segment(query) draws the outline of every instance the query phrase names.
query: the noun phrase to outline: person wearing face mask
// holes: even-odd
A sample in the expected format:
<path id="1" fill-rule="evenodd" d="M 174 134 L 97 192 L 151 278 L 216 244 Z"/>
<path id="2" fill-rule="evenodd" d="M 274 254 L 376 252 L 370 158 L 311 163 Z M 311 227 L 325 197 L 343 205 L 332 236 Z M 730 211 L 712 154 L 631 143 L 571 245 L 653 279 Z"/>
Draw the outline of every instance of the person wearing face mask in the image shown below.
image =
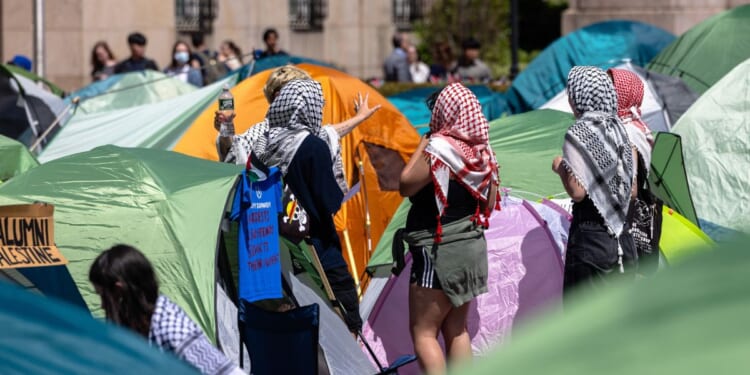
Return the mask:
<path id="1" fill-rule="evenodd" d="M 189 64 L 191 53 L 189 45 L 182 41 L 177 41 L 173 47 L 171 64 L 166 68 L 164 72 L 184 82 L 189 83 L 200 88 L 203 83 L 203 78 L 200 70 L 194 68 Z"/>

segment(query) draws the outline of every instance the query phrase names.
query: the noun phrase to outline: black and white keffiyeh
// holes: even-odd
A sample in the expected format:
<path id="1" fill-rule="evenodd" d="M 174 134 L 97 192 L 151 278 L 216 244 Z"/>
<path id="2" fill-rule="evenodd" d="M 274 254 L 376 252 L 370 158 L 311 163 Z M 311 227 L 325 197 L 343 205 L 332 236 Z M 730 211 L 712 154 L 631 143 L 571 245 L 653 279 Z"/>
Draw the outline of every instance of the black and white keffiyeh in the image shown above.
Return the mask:
<path id="1" fill-rule="evenodd" d="M 589 197 L 597 208 L 610 232 L 619 237 L 626 221 L 634 174 L 633 154 L 626 130 L 617 115 L 617 95 L 608 74 L 599 68 L 586 66 L 576 66 L 569 72 L 567 92 L 577 116 L 576 122 L 567 131 L 563 148 L 563 160 L 566 167 L 586 190 Z"/>
<path id="2" fill-rule="evenodd" d="M 285 85 L 271 104 L 266 116 L 269 128 L 266 149 L 263 153 L 258 153 L 259 158 L 266 165 L 279 167 L 283 174 L 287 173 L 288 167 L 305 138 L 310 135 L 324 139 L 322 132 L 322 113 L 324 102 L 321 84 L 312 80 L 293 80 Z"/>
<path id="3" fill-rule="evenodd" d="M 217 374 L 221 375 L 235 373 L 240 370 L 218 349 L 211 344 L 199 326 L 191 320 L 181 308 L 165 296 L 160 295 L 157 300 L 156 306 L 152 316 L 149 334 L 149 341 L 161 348 L 172 352 L 179 358 L 189 363 L 195 367 L 203 374 Z"/>

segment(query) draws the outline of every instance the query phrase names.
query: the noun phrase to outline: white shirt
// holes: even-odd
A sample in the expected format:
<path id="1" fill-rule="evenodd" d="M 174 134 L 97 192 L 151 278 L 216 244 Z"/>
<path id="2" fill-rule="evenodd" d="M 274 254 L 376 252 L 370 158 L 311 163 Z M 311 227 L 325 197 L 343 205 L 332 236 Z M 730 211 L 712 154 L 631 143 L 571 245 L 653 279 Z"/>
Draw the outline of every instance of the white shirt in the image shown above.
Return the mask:
<path id="1" fill-rule="evenodd" d="M 412 82 L 417 83 L 425 83 L 428 81 L 430 74 L 430 68 L 424 63 L 419 61 L 409 65 L 409 69 L 412 80 Z"/>

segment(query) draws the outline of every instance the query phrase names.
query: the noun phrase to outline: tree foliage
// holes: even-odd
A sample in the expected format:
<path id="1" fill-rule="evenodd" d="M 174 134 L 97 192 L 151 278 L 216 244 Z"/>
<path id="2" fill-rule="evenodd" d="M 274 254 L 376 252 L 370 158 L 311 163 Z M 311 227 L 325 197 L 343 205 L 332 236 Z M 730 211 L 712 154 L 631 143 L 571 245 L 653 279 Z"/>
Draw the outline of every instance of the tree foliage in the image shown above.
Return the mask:
<path id="1" fill-rule="evenodd" d="M 419 49 L 426 61 L 430 61 L 430 56 L 436 43 L 445 42 L 450 44 L 455 54 L 460 53 L 462 40 L 472 37 L 478 40 L 482 44 L 481 58 L 493 68 L 493 73 L 498 74 L 508 66 L 510 61 L 510 13 L 509 0 L 435 0 L 423 20 L 417 23 L 415 30 L 421 41 Z"/>

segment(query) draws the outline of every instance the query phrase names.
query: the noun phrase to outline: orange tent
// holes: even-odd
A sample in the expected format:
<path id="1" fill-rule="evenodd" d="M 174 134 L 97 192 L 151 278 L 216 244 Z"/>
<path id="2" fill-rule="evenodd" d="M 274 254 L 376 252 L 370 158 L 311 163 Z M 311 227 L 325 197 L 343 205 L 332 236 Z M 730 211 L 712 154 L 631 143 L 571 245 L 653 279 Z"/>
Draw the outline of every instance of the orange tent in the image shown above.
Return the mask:
<path id="1" fill-rule="evenodd" d="M 351 187 L 360 182 L 360 191 L 344 204 L 336 217 L 336 224 L 340 234 L 345 257 L 357 278 L 362 274 L 371 254 L 382 234 L 402 200 L 398 192 L 398 180 L 400 173 L 419 142 L 419 135 L 404 116 L 384 97 L 371 87 L 358 79 L 333 69 L 309 64 L 299 64 L 299 68 L 303 69 L 322 84 L 325 100 L 323 118 L 324 124 L 336 124 L 355 115 L 354 103 L 357 93 L 369 93 L 370 105 L 382 105 L 381 109 L 342 140 L 342 151 L 346 176 Z M 269 106 L 261 90 L 272 70 L 268 70 L 249 77 L 231 90 L 234 96 L 237 115 L 235 122 L 237 134 L 263 120 Z M 201 115 L 175 146 L 174 151 L 205 159 L 218 160 L 215 144 L 216 131 L 213 126 L 213 114 L 217 109 L 216 103 Z"/>

